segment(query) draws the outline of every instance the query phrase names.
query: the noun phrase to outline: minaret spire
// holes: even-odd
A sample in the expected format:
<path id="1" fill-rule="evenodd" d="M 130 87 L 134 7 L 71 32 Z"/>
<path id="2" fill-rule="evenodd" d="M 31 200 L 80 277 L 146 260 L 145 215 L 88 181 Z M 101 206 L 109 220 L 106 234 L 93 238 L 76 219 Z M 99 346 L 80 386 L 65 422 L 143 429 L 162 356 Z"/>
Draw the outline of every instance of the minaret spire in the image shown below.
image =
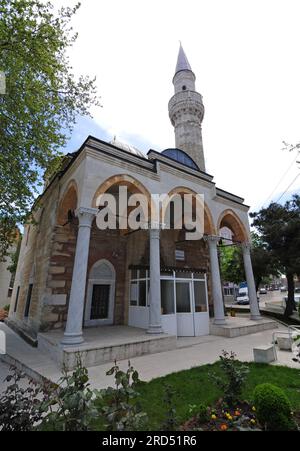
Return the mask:
<path id="1" fill-rule="evenodd" d="M 169 101 L 169 115 L 171 122 L 174 127 L 175 137 L 175 143 L 176 147 L 186 152 L 194 161 L 198 165 L 199 169 L 205 172 L 205 164 L 202 139 L 202 131 L 201 126 L 204 115 L 204 107 L 201 94 L 196 91 L 195 82 L 196 78 L 180 42 L 179 50 L 175 72 L 173 79 L 175 94 Z"/>
<path id="2" fill-rule="evenodd" d="M 179 72 L 185 70 L 192 71 L 191 67 L 184 51 L 180 40 L 180 45 L 179 50 L 176 67 L 175 71 L 175 75 Z"/>

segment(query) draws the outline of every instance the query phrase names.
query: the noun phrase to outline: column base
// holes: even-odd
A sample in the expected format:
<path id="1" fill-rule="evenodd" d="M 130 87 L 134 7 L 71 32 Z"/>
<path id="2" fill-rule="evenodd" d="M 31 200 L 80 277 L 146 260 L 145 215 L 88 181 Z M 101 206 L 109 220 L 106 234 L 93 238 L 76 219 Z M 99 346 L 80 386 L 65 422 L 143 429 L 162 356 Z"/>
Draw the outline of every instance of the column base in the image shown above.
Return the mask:
<path id="1" fill-rule="evenodd" d="M 164 333 L 161 325 L 150 325 L 147 331 L 148 334 L 160 334 Z"/>
<path id="2" fill-rule="evenodd" d="M 63 338 L 60 343 L 65 346 L 66 345 L 70 346 L 79 345 L 83 343 L 84 341 L 82 334 L 69 333 L 65 333 Z"/>
<path id="3" fill-rule="evenodd" d="M 214 319 L 213 322 L 213 324 L 218 325 L 225 325 L 227 324 L 225 320 L 226 319 Z"/>
<path id="4" fill-rule="evenodd" d="M 252 315 L 251 314 L 250 319 L 255 321 L 263 319 L 262 318 L 262 316 L 260 315 Z"/>

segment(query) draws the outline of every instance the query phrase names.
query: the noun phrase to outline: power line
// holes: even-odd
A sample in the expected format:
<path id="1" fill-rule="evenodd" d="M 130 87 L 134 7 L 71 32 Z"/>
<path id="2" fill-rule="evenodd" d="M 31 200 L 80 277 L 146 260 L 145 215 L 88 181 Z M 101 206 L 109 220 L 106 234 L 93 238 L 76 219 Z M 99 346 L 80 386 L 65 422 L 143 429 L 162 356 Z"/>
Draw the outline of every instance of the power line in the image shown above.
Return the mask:
<path id="1" fill-rule="evenodd" d="M 286 189 L 280 196 L 277 200 L 276 202 L 278 203 L 279 201 L 289 189 L 300 175 L 300 174 L 299 172 L 296 176 Z"/>
<path id="2" fill-rule="evenodd" d="M 269 199 L 271 199 L 272 196 L 275 192 L 285 177 L 296 161 L 298 157 L 298 152 L 295 157 L 284 173 L 282 177 L 281 177 L 279 181 L 271 193 L 268 197 L 263 204 L 264 205 L 266 204 Z"/>

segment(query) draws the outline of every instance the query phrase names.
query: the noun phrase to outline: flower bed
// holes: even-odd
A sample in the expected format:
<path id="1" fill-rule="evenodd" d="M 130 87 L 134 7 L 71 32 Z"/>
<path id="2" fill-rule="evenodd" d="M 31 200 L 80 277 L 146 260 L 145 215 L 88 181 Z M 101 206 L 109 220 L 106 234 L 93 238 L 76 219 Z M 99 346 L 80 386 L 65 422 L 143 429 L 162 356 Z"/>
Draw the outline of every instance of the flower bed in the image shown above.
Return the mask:
<path id="1" fill-rule="evenodd" d="M 255 407 L 246 402 L 238 404 L 232 408 L 227 408 L 221 399 L 216 405 L 215 408 L 208 408 L 208 416 L 209 420 L 204 422 L 196 415 L 182 425 L 181 429 L 185 431 L 195 430 L 212 431 L 229 431 L 258 430 L 262 429 L 257 421 L 256 416 Z"/>

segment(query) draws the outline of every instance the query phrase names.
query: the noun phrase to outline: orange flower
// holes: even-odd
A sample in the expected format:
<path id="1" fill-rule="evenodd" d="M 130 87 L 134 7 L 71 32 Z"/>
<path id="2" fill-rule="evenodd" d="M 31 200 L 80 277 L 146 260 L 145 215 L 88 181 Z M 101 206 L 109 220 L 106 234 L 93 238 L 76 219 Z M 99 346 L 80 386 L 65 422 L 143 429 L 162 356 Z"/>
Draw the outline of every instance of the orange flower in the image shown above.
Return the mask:
<path id="1" fill-rule="evenodd" d="M 220 429 L 222 431 L 226 431 L 228 428 L 229 427 L 225 424 L 221 424 Z"/>
<path id="2" fill-rule="evenodd" d="M 239 411 L 237 409 L 234 413 L 235 416 L 240 416 L 241 415 Z"/>

